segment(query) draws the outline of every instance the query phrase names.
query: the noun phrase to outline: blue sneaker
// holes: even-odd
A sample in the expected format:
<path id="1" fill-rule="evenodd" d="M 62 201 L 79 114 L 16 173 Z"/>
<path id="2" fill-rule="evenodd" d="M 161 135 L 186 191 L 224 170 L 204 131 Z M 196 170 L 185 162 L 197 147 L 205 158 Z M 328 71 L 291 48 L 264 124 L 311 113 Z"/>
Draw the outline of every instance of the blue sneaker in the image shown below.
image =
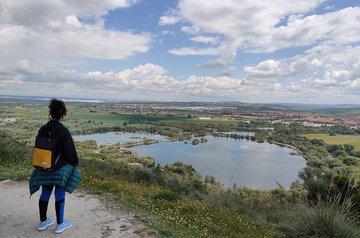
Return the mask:
<path id="1" fill-rule="evenodd" d="M 39 223 L 38 228 L 39 232 L 40 231 L 46 230 L 45 229 L 53 224 L 54 224 L 55 220 L 51 218 L 46 218 L 48 219 L 44 221 Z"/>
<path id="2" fill-rule="evenodd" d="M 63 223 L 60 224 L 56 226 L 55 234 L 56 232 L 57 234 L 61 233 L 66 230 L 72 227 L 73 223 L 72 221 L 64 220 Z"/>

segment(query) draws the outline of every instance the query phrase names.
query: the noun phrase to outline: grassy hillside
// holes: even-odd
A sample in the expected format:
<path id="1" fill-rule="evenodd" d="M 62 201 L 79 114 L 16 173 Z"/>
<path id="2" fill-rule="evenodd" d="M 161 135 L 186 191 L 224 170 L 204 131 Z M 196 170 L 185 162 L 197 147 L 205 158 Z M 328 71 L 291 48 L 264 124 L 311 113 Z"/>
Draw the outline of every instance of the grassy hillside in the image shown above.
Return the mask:
<path id="1" fill-rule="evenodd" d="M 354 238 L 359 237 L 360 233 L 359 225 L 350 212 L 341 205 L 324 200 L 316 205 L 307 202 L 305 191 L 297 189 L 287 191 L 280 189 L 269 191 L 264 191 L 244 189 L 224 189 L 198 176 L 192 167 L 178 163 L 162 167 L 133 167 L 123 163 L 114 161 L 108 161 L 99 155 L 99 158 L 87 159 L 81 159 L 79 167 L 84 178 L 80 187 L 91 193 L 103 194 L 115 204 L 120 203 L 135 213 L 148 226 L 158 231 L 159 237 L 259 237 L 263 238 L 276 237 L 335 237 Z M 0 179 L 16 179 L 25 180 L 31 173 L 31 148 L 10 139 L 4 134 L 0 132 Z"/>
<path id="2" fill-rule="evenodd" d="M 308 166 L 301 174 L 302 183 L 295 183 L 290 190 L 278 189 L 267 191 L 244 189 L 224 189 L 211 177 L 201 178 L 191 165 L 177 163 L 165 166 L 156 166 L 152 158 L 141 158 L 120 153 L 121 145 L 97 146 L 94 141 L 78 142 L 76 144 L 81 161 L 79 166 L 84 178 L 80 187 L 88 192 L 102 194 L 116 204 L 121 204 L 138 215 L 139 219 L 158 232 L 160 237 L 276 237 L 338 237 L 351 238 L 360 237 L 359 224 L 354 217 L 360 209 L 353 205 L 351 211 L 345 206 L 349 203 L 360 204 L 359 184 L 352 185 L 347 174 L 341 174 L 344 168 L 360 168 L 350 163 L 345 165 L 344 161 L 330 156 L 324 143 L 312 142 L 296 133 L 307 134 L 296 127 L 284 126 L 271 132 L 257 132 L 257 137 L 293 145 L 303 152 L 308 159 Z M 92 107 L 86 104 L 76 105 L 68 104 L 69 114 L 64 122 L 72 134 L 79 133 L 103 132 L 111 130 L 129 131 L 138 130 L 164 134 L 176 138 L 218 131 L 250 129 L 257 126 L 257 122 L 244 125 L 239 121 L 197 120 L 187 113 L 179 114 L 130 112 L 122 111 L 113 105 Z M 17 118 L 17 120 L 0 122 L 0 179 L 11 179 L 26 180 L 31 174 L 31 147 L 38 129 L 47 121 L 47 106 L 19 106 L 0 107 L 0 118 Z M 346 195 L 356 193 L 348 203 L 349 197 L 343 197 L 344 190 Z M 346 193 L 353 188 L 355 192 Z M 335 202 L 334 197 L 342 199 Z"/>

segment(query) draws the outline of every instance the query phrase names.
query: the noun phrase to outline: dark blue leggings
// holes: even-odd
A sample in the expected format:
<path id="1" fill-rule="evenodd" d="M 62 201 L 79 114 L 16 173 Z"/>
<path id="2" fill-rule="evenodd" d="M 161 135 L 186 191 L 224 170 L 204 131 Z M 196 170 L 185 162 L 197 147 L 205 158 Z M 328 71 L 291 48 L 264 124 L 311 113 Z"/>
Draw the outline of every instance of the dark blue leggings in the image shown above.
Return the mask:
<path id="1" fill-rule="evenodd" d="M 45 185 L 43 186 L 42 187 L 42 192 L 39 201 L 40 222 L 47 220 L 47 209 L 49 200 L 54 186 L 52 185 Z M 57 220 L 57 224 L 61 224 L 63 221 L 64 214 L 65 198 L 65 191 L 63 188 L 55 186 L 55 207 Z"/>

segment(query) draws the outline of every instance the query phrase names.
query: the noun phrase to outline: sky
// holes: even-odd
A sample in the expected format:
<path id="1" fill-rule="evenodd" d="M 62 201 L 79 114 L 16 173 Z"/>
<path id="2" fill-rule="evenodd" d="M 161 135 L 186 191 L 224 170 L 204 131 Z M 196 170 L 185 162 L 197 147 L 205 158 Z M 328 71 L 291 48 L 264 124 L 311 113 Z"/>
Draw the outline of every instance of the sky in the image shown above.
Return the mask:
<path id="1" fill-rule="evenodd" d="M 42 96 L 47 97 L 104 99 L 147 101 L 234 101 L 262 103 L 282 103 L 360 104 L 360 0 L 354 0 L 191 0 L 30 0 L 0 0 L 0 95 Z"/>

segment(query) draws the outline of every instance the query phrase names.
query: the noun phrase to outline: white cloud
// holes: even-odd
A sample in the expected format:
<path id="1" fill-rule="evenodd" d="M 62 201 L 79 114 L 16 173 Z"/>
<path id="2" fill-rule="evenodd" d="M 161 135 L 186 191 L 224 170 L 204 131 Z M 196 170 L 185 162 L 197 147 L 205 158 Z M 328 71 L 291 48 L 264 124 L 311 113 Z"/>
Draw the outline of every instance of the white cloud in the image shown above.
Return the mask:
<path id="1" fill-rule="evenodd" d="M 271 36 L 271 43 L 274 45 L 268 49 L 275 50 L 288 47 L 309 45 L 320 42 L 326 42 L 334 44 L 345 44 L 354 43 L 360 41 L 360 35 L 358 30 L 353 27 L 357 23 L 360 16 L 360 8 L 356 7 L 352 8 L 351 7 L 320 15 L 312 15 L 290 22 L 286 26 L 282 26 L 274 29 Z"/>
<path id="2" fill-rule="evenodd" d="M 334 79 L 330 78 L 326 79 L 316 79 L 313 81 L 315 84 L 326 85 L 334 85 L 338 82 Z"/>
<path id="3" fill-rule="evenodd" d="M 310 63 L 312 65 L 315 67 L 320 67 L 322 65 L 322 61 L 321 63 L 317 58 L 315 58 L 311 60 Z"/>
<path id="4" fill-rule="evenodd" d="M 169 53 L 175 55 L 179 56 L 188 55 L 199 55 L 197 56 L 204 55 L 216 55 L 218 54 L 218 50 L 215 48 L 201 48 L 189 47 L 187 48 L 173 49 L 169 50 Z"/>
<path id="5" fill-rule="evenodd" d="M 84 18 L 96 18 L 105 15 L 110 11 L 119 8 L 130 7 L 139 1 L 135 0 L 104 0 L 100 1 L 96 0 L 85 0 L 81 1 L 63 0 L 55 0 L 51 1 L 37 0 L 28 1 L 24 0 L 15 1 L 11 0 L 1 0 L 0 3 L 1 7 L 0 22 L 7 24 L 11 24 L 27 26 L 34 28 L 45 26 L 50 23 L 54 19 L 60 19 L 66 16 L 73 15 Z"/>
<path id="6" fill-rule="evenodd" d="M 256 84 L 256 87 L 263 88 L 266 82 L 272 83 L 271 89 L 276 91 L 276 95 L 270 96 L 270 90 L 264 92 L 264 95 L 269 95 L 269 98 L 283 98 L 284 101 L 293 100 L 300 102 L 313 102 L 318 100 L 318 102 L 334 103 L 347 102 L 357 103 L 360 99 L 360 90 L 359 86 L 360 78 L 360 46 L 350 46 L 346 45 L 342 46 L 336 45 L 322 44 L 313 47 L 302 54 L 288 58 L 284 58 L 276 60 L 272 59 L 263 61 L 254 66 L 245 66 L 244 71 L 246 74 L 246 78 L 243 82 Z"/>
<path id="7" fill-rule="evenodd" d="M 220 39 L 219 37 L 202 36 L 200 35 L 201 36 L 197 36 L 190 38 L 190 40 L 195 42 L 211 44 L 215 44 L 219 43 Z"/>
<path id="8" fill-rule="evenodd" d="M 0 95 L 13 92 L 17 94 L 30 94 L 35 92 L 46 96 L 51 93 L 62 92 L 62 96 L 70 96 L 104 98 L 108 98 L 128 100 L 150 100 L 183 101 L 195 100 L 200 101 L 232 100 L 258 102 L 328 102 L 348 102 L 357 103 L 359 99 L 360 85 L 360 78 L 354 78 L 353 72 L 349 72 L 349 76 L 345 79 L 340 79 L 342 75 L 348 75 L 345 71 L 333 70 L 329 74 L 324 73 L 323 77 L 316 78 L 310 76 L 301 80 L 286 80 L 274 79 L 270 81 L 254 80 L 248 77 L 242 78 L 237 78 L 226 76 L 203 76 L 191 75 L 183 80 L 177 79 L 169 74 L 162 66 L 149 63 L 126 69 L 118 72 L 110 71 L 105 72 L 93 71 L 86 73 L 79 73 L 75 71 L 45 70 L 39 71 L 31 62 L 21 61 L 17 72 L 7 72 L 3 66 L 0 70 Z M 263 72 L 277 72 L 281 66 L 281 62 L 272 60 L 253 67 L 251 72 L 260 73 L 261 78 Z M 29 74 L 29 69 L 33 70 Z M 328 79 L 325 75 L 329 75 Z"/>
<path id="9" fill-rule="evenodd" d="M 206 97 L 225 97 L 237 95 L 241 90 L 241 80 L 223 76 L 216 77 L 191 75 L 185 80 L 177 80 L 168 74 L 164 68 L 158 65 L 148 63 L 148 64 L 141 65 L 118 72 L 108 71 L 109 72 L 94 71 L 83 74 L 78 73 L 75 71 L 46 71 L 39 74 L 29 74 L 20 69 L 8 78 L 18 79 L 15 85 L 15 81 L 0 79 L 0 84 L 7 86 L 0 89 L 0 93 L 4 93 L 3 90 L 10 92 L 19 89 L 19 85 L 26 85 L 27 90 L 20 90 L 29 94 L 34 90 L 39 93 L 42 92 L 46 94 L 46 90 L 41 90 L 39 86 L 64 92 L 62 89 L 66 89 L 65 94 L 82 96 L 101 95 L 106 98 L 139 99 L 144 99 L 183 100 Z M 25 62 L 21 62 L 27 69 L 33 67 Z M 0 71 L 0 76 L 3 72 L 4 71 Z"/>
<path id="10" fill-rule="evenodd" d="M 271 59 L 260 62 L 255 66 L 245 66 L 244 71 L 249 78 L 275 78 L 279 80 L 295 81 L 299 81 L 303 78 L 308 78 L 322 80 L 329 82 L 335 80 L 339 82 L 350 79 L 351 81 L 360 75 L 360 56 L 360 46 L 354 46 L 318 45 L 308 50 L 303 54 L 297 55 L 293 57 L 279 59 L 277 60 Z"/>
<path id="11" fill-rule="evenodd" d="M 103 16 L 112 10 L 123 7 L 128 7 L 138 2 L 131 0 L 110 0 L 98 1 L 94 0 L 74 1 L 63 0 L 51 1 L 43 1 L 39 0 L 25 1 L 0 0 L 1 11 L 0 12 L 0 46 L 2 50 L 0 58 L 0 64 L 12 66 L 18 61 L 23 60 L 37 60 L 42 59 L 45 61 L 54 60 L 58 60 L 63 57 L 78 57 L 108 59 L 122 59 L 140 53 L 144 53 L 148 51 L 151 43 L 151 35 L 147 33 L 135 33 L 128 31 L 122 31 L 111 29 L 105 29 L 103 20 Z M 79 20 L 84 18 L 86 21 Z"/>
<path id="12" fill-rule="evenodd" d="M 181 23 L 183 31 L 191 35 L 190 40 L 196 39 L 207 33 L 224 40 L 216 44 L 218 51 L 218 58 L 213 61 L 205 62 L 204 67 L 212 67 L 227 64 L 234 60 L 238 51 L 249 52 L 273 52 L 281 49 L 304 46 L 308 46 L 321 43 L 344 45 L 359 42 L 360 38 L 360 34 L 357 27 L 360 16 L 360 7 L 351 7 L 321 14 L 315 13 L 313 10 L 326 0 L 306 0 L 296 1 L 296 5 L 293 0 L 276 0 L 272 1 L 262 0 L 258 1 L 246 0 L 241 1 L 241 5 L 238 0 L 227 0 L 221 1 L 211 0 L 207 1 L 197 0 L 183 0 L 178 3 L 177 8 L 167 12 L 163 17 L 167 17 L 176 16 L 177 20 L 173 24 Z M 318 68 L 320 62 L 309 62 Z"/>
<path id="13" fill-rule="evenodd" d="M 311 59 L 309 59 L 305 57 L 296 57 L 290 64 L 289 68 L 286 73 L 291 74 L 303 74 L 310 73 L 314 71 L 319 68 L 322 64 L 317 58 Z"/>
<path id="14" fill-rule="evenodd" d="M 356 89 L 360 90 L 360 78 L 357 79 L 352 81 L 348 81 L 349 85 L 350 88 L 352 89 Z M 359 90 L 358 92 L 360 93 Z"/>
<path id="15" fill-rule="evenodd" d="M 81 23 L 76 16 L 72 15 L 70 15 L 65 18 L 65 23 L 72 26 L 77 27 L 82 27 L 82 24 Z"/>
<path id="16" fill-rule="evenodd" d="M 354 63 L 352 66 L 353 66 L 353 73 L 354 77 L 360 77 L 360 58 L 359 56 L 359 61 Z"/>
<path id="17" fill-rule="evenodd" d="M 246 72 L 249 77 L 262 78 L 266 78 L 273 77 L 279 75 L 279 68 L 280 62 L 276 60 L 267 60 L 262 62 L 261 62 L 257 65 L 252 67 L 250 66 L 246 66 L 244 67 L 244 71 Z"/>
<path id="18" fill-rule="evenodd" d="M 95 71 L 87 73 L 90 75 L 88 76 L 95 76 L 95 77 L 103 75 L 102 74 L 102 72 L 100 71 Z"/>
<path id="19" fill-rule="evenodd" d="M 113 83 L 117 84 L 117 86 L 130 86 L 137 90 L 154 91 L 165 91 L 172 87 L 176 85 L 175 79 L 167 75 L 166 71 L 163 67 L 149 63 L 144 65 L 140 65 L 132 69 L 128 69 L 114 74 L 116 79 Z"/>
<path id="20" fill-rule="evenodd" d="M 188 77 L 185 81 L 181 83 L 185 90 L 185 92 L 196 94 L 208 95 L 217 96 L 228 96 L 236 94 L 236 92 L 241 91 L 241 80 L 235 79 L 229 77 L 223 76 L 218 77 L 194 76 L 195 75 Z"/>
<path id="21" fill-rule="evenodd" d="M 177 23 L 181 20 L 181 16 L 177 15 L 177 11 L 175 10 L 169 10 L 166 14 L 160 17 L 159 24 L 163 26 L 166 25 L 172 25 Z"/>
<path id="22" fill-rule="evenodd" d="M 50 1 L 38 0 L 26 1 L 0 0 L 0 93 L 8 94 L 12 92 L 36 92 L 45 94 L 55 90 L 75 95 L 117 98 L 176 100 L 212 100 L 283 101 L 311 101 L 319 100 L 326 102 L 337 100 L 356 102 L 360 101 L 360 34 L 358 24 L 360 17 L 360 7 L 350 7 L 343 9 L 333 9 L 323 13 L 316 12 L 316 8 L 326 0 L 302 0 L 298 1 L 286 0 L 242 0 L 240 5 L 237 0 L 212 0 L 180 0 L 176 8 L 168 10 L 160 19 L 159 24 L 163 26 L 162 39 L 168 40 L 180 35 L 175 27 L 168 27 L 176 23 L 189 40 L 186 45 L 177 45 L 168 51 L 172 55 L 215 56 L 215 59 L 202 63 L 199 67 L 214 67 L 226 65 L 235 60 L 238 52 L 250 53 L 249 65 L 243 66 L 240 60 L 217 72 L 209 70 L 214 75 L 186 75 L 183 81 L 168 73 L 164 67 L 149 63 L 119 71 L 111 70 L 103 72 L 98 70 L 91 69 L 86 73 L 77 73 L 76 68 L 84 65 L 89 58 L 106 59 L 122 59 L 136 54 L 148 52 L 154 36 L 147 32 L 124 31 L 105 28 L 105 17 L 110 11 L 134 5 L 139 1 L 113 0 L 87 0 L 81 1 L 59 0 Z M 282 59 L 278 53 L 263 54 L 258 57 L 257 52 L 273 52 L 280 49 L 301 47 L 293 51 L 282 50 L 283 55 L 291 55 Z M 243 77 L 235 78 L 235 72 Z M 258 58 L 262 58 L 260 62 L 253 62 Z"/>
<path id="23" fill-rule="evenodd" d="M 221 77 L 222 76 L 232 77 L 233 75 L 237 70 L 237 68 L 235 67 L 230 67 L 226 69 L 221 73 Z"/>
<path id="24" fill-rule="evenodd" d="M 351 72 L 347 70 L 336 70 L 332 71 L 327 71 L 324 76 L 325 79 L 338 80 L 343 81 L 347 80 L 351 76 Z"/>
<path id="25" fill-rule="evenodd" d="M 282 84 L 280 83 L 276 83 L 272 84 L 272 89 L 274 90 L 278 90 L 282 89 Z"/>

